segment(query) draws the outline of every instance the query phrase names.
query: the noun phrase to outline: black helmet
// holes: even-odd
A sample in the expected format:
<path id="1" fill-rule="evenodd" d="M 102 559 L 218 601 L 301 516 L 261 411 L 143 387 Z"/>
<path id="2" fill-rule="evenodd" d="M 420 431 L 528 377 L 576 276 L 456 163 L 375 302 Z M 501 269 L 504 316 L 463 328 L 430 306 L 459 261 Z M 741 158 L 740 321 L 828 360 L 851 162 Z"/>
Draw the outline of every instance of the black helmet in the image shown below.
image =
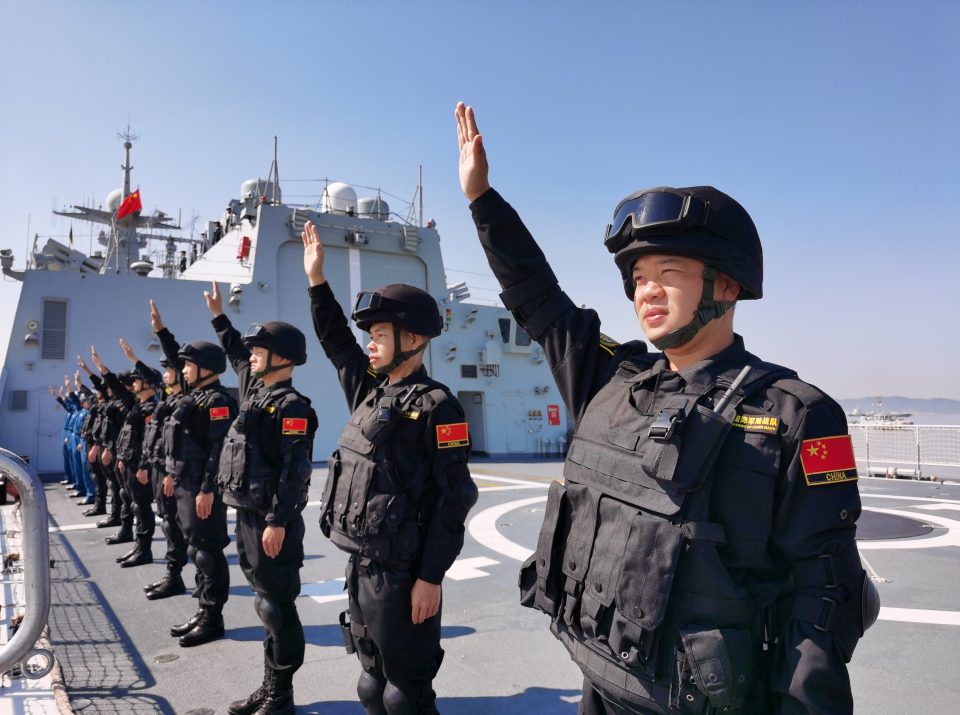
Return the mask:
<path id="1" fill-rule="evenodd" d="M 178 355 L 182 360 L 193 362 L 199 367 L 204 368 L 218 374 L 225 372 L 226 368 L 226 357 L 221 347 L 213 343 L 202 341 L 181 345 Z"/>
<path id="2" fill-rule="evenodd" d="M 634 296 L 632 266 L 637 257 L 647 254 L 681 255 L 701 260 L 709 267 L 728 275 L 739 283 L 742 289 L 738 299 L 758 299 L 762 297 L 763 261 L 761 244 L 755 225 L 746 210 L 731 197 L 710 186 L 678 188 L 661 187 L 633 193 L 618 204 L 612 222 L 607 228 L 604 243 L 615 259 L 622 276 L 626 294 L 632 301 Z"/>
<path id="3" fill-rule="evenodd" d="M 243 337 L 243 343 L 247 348 L 258 346 L 266 349 L 283 358 L 290 360 L 296 365 L 303 365 L 307 359 L 305 335 L 300 330 L 291 324 L 279 321 L 274 321 L 263 324 L 252 323 Z"/>
<path id="4" fill-rule="evenodd" d="M 117 378 L 120 383 L 126 387 L 132 387 L 135 381 L 140 378 L 140 376 L 130 371 L 125 371 L 118 374 Z"/>
<path id="5" fill-rule="evenodd" d="M 166 358 L 160 359 L 160 366 L 164 369 L 175 369 L 176 365 Z"/>
<path id="6" fill-rule="evenodd" d="M 411 333 L 433 338 L 442 332 L 443 324 L 436 301 L 425 290 L 406 284 L 391 284 L 372 292 L 365 291 L 358 294 L 352 316 L 358 327 L 365 331 L 369 331 L 371 325 L 380 322 L 386 322 L 399 325 Z"/>

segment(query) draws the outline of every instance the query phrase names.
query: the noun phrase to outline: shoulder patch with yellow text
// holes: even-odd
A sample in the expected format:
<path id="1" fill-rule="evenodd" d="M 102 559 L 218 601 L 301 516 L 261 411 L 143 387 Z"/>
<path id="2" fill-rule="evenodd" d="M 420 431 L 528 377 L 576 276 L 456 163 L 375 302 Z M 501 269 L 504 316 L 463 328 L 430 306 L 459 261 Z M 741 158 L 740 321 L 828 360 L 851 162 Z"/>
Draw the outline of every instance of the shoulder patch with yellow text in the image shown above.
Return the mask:
<path id="1" fill-rule="evenodd" d="M 613 355 L 616 348 L 620 346 L 620 343 L 600 332 L 599 339 L 599 347 L 607 352 L 611 355 Z"/>
<path id="2" fill-rule="evenodd" d="M 402 412 L 404 418 L 413 420 L 417 420 L 421 414 L 419 410 L 413 409 Z"/>
<path id="3" fill-rule="evenodd" d="M 305 435 L 307 430 L 307 418 L 284 418 L 282 422 L 282 434 L 287 435 Z"/>
<path id="4" fill-rule="evenodd" d="M 209 409 L 209 419 L 212 421 L 227 419 L 229 419 L 229 408 L 225 406 L 220 407 L 213 407 Z"/>
<path id="5" fill-rule="evenodd" d="M 437 448 L 450 448 L 466 446 L 469 442 L 468 435 L 468 425 L 465 421 L 460 423 L 456 423 L 440 425 L 436 426 Z"/>
<path id="6" fill-rule="evenodd" d="M 801 445 L 801 464 L 807 485 L 812 486 L 854 481 L 858 479 L 852 441 L 850 435 L 840 435 L 804 440 Z"/>
<path id="7" fill-rule="evenodd" d="M 732 426 L 743 430 L 747 432 L 756 432 L 772 434 L 778 434 L 780 423 L 778 417 L 774 417 L 762 415 L 749 415 L 737 414 L 734 418 Z"/>

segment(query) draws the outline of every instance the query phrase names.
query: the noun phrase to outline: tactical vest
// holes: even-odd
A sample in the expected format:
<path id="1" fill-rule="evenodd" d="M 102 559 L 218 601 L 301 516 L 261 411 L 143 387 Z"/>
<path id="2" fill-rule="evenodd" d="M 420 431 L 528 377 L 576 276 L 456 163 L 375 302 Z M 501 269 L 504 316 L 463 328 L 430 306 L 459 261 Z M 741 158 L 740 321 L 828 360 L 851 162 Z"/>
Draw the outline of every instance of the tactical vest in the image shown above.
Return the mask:
<path id="1" fill-rule="evenodd" d="M 201 480 L 208 456 L 209 446 L 205 435 L 194 435 L 191 422 L 199 403 L 207 404 L 209 396 L 219 393 L 229 397 L 225 390 L 205 388 L 198 392 L 184 395 L 162 427 L 168 471 L 179 473 L 182 479 L 197 483 Z"/>
<path id="2" fill-rule="evenodd" d="M 152 420 L 145 425 L 142 450 L 143 461 L 148 461 L 154 464 L 163 464 L 163 454 L 162 450 L 163 440 L 163 428 L 165 421 L 172 413 L 179 396 L 168 395 L 165 399 L 161 400 L 154 411 Z"/>
<path id="3" fill-rule="evenodd" d="M 444 388 L 434 385 L 415 384 L 397 387 L 388 385 L 372 391 L 363 404 L 351 415 L 338 440 L 338 449 L 333 453 L 322 499 L 320 523 L 322 532 L 344 551 L 398 568 L 407 568 L 419 553 L 421 525 L 428 523 L 434 504 L 430 494 L 415 500 L 411 495 L 424 495 L 431 474 L 427 463 L 413 475 L 401 475 L 390 456 L 391 437 L 403 419 L 405 411 L 418 408 L 419 398 L 433 391 L 442 392 Z M 422 445 L 424 419 L 416 421 Z"/>
<path id="4" fill-rule="evenodd" d="M 144 404 L 139 402 L 130 408 L 120 429 L 116 443 L 117 458 L 129 463 L 131 467 L 138 468 L 139 464 L 132 464 L 135 459 L 138 463 L 144 443 L 144 431 L 148 415 L 144 414 Z"/>
<path id="5" fill-rule="evenodd" d="M 696 713 L 738 710 L 751 690 L 756 690 L 757 665 L 754 661 L 762 640 L 763 614 L 726 571 L 717 549 L 728 540 L 721 524 L 708 521 L 715 464 L 740 402 L 781 377 L 795 374 L 785 368 L 755 361 L 748 379 L 719 415 L 711 405 L 730 385 L 740 369 L 723 374 L 707 390 L 659 393 L 641 386 L 656 374 L 649 366 L 623 362 L 612 380 L 593 397 L 571 442 L 564 470 L 565 483 L 552 482 L 536 552 L 524 565 L 520 574 L 521 602 L 553 617 L 551 628 L 592 683 L 606 697 L 625 706 Z"/>
<path id="6" fill-rule="evenodd" d="M 263 422 L 271 414 L 281 414 L 285 405 L 298 401 L 309 401 L 291 387 L 284 387 L 273 391 L 263 388 L 249 396 L 244 402 L 237 417 L 226 435 L 221 455 L 218 481 L 223 490 L 223 500 L 227 505 L 256 511 L 264 515 L 270 510 L 277 488 L 279 471 L 282 465 L 277 462 L 279 455 L 271 461 L 264 455 L 260 437 Z M 303 482 L 299 503 L 306 503 L 309 478 Z"/>

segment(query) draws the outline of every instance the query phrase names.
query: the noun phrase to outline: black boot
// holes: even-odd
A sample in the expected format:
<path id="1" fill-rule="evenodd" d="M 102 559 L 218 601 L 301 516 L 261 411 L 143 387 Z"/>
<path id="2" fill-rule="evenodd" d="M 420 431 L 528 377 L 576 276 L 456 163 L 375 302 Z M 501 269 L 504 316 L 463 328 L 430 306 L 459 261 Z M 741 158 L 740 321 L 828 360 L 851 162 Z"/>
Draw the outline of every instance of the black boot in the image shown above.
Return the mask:
<path id="1" fill-rule="evenodd" d="M 116 558 L 117 563 L 121 563 L 128 559 L 132 558 L 139 553 L 139 546 L 136 546 L 123 555 Z"/>
<path id="2" fill-rule="evenodd" d="M 100 520 L 96 523 L 97 528 L 109 528 L 119 526 L 121 526 L 121 520 L 119 516 L 115 516 L 111 514 L 107 518 Z"/>
<path id="3" fill-rule="evenodd" d="M 153 563 L 153 558 L 151 550 L 145 550 L 138 547 L 133 556 L 120 562 L 120 567 L 125 568 L 134 567 Z"/>
<path id="4" fill-rule="evenodd" d="M 258 688 L 245 699 L 231 702 L 228 708 L 229 715 L 253 715 L 258 709 L 266 698 L 269 690 L 268 682 L 270 682 L 271 672 L 269 668 L 265 667 L 265 669 L 263 681 Z"/>
<path id="5" fill-rule="evenodd" d="M 192 617 L 182 624 L 173 626 L 170 629 L 170 635 L 174 637 L 180 637 L 193 630 L 199 621 L 203 613 L 202 609 L 196 612 Z"/>
<path id="6" fill-rule="evenodd" d="M 134 538 L 133 534 L 132 527 L 128 526 L 121 526 L 120 530 L 111 536 L 106 538 L 105 541 L 108 545 L 111 545 L 134 542 Z"/>
<path id="7" fill-rule="evenodd" d="M 222 614 L 219 610 L 215 611 L 209 608 L 204 608 L 196 625 L 193 629 L 180 637 L 179 641 L 180 647 L 191 647 L 207 643 L 223 637 L 225 630 Z"/>
<path id="8" fill-rule="evenodd" d="M 106 514 L 106 510 L 102 507 L 95 504 L 91 509 L 86 510 L 81 513 L 85 516 L 98 516 Z"/>
<path id="9" fill-rule="evenodd" d="M 146 596 L 148 600 L 157 600 L 185 593 L 186 587 L 179 572 L 168 571 L 167 576 L 163 579 L 153 588 L 147 592 Z"/>
<path id="10" fill-rule="evenodd" d="M 270 671 L 266 684 L 267 690 L 266 696 L 258 709 L 254 711 L 253 715 L 294 715 L 295 711 L 292 683 L 292 674 L 288 671 Z"/>

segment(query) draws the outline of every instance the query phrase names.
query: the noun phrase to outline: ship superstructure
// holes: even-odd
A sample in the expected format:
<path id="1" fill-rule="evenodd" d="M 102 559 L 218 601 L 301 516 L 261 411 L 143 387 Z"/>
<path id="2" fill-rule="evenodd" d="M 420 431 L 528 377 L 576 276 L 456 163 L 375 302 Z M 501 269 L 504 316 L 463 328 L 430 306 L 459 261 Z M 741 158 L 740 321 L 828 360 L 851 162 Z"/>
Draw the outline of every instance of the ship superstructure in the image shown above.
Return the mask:
<path id="1" fill-rule="evenodd" d="M 444 332 L 431 342 L 424 359 L 432 375 L 449 386 L 464 406 L 475 452 L 493 455 L 529 456 L 562 453 L 569 424 L 567 413 L 555 389 L 541 350 L 503 308 L 470 303 L 466 285 L 447 285 L 437 229 L 395 215 L 381 196 L 359 197 L 351 185 L 328 183 L 315 207 L 284 204 L 275 160 L 268 179 L 245 181 L 220 218 L 209 222 L 198 240 L 155 232 L 181 229 L 165 212 L 143 216 L 139 210 L 118 219 L 131 195 L 131 136 L 126 135 L 123 188 L 109 194 L 106 210 L 77 207 L 59 214 L 104 225 L 100 240 L 106 251 L 89 256 L 51 239 L 31 257 L 25 270 L 16 270 L 11 250 L 0 251 L 2 272 L 23 282 L 0 384 L 0 444 L 30 458 L 41 473 L 62 471 L 60 435 L 64 414 L 46 390 L 74 372 L 78 355 L 88 356 L 94 344 L 112 369 L 127 369 L 117 340 L 123 336 L 146 363 L 156 365 L 162 356 L 159 343 L 150 331 L 148 301 L 155 299 L 170 330 L 182 341 L 215 339 L 202 294 L 214 279 L 228 292 L 228 316 L 241 331 L 253 321 L 282 320 L 298 326 L 308 337 L 308 363 L 296 370 L 296 386 L 312 399 L 320 418 L 313 459 L 324 462 L 349 414 L 333 370 L 313 335 L 300 235 L 307 219 L 317 224 L 325 249 L 325 273 L 347 315 L 359 290 L 403 281 L 423 288 L 437 299 L 444 318 Z M 235 386 L 234 376 L 228 370 L 223 383 Z M 358 330 L 357 338 L 365 348 L 367 340 Z"/>

